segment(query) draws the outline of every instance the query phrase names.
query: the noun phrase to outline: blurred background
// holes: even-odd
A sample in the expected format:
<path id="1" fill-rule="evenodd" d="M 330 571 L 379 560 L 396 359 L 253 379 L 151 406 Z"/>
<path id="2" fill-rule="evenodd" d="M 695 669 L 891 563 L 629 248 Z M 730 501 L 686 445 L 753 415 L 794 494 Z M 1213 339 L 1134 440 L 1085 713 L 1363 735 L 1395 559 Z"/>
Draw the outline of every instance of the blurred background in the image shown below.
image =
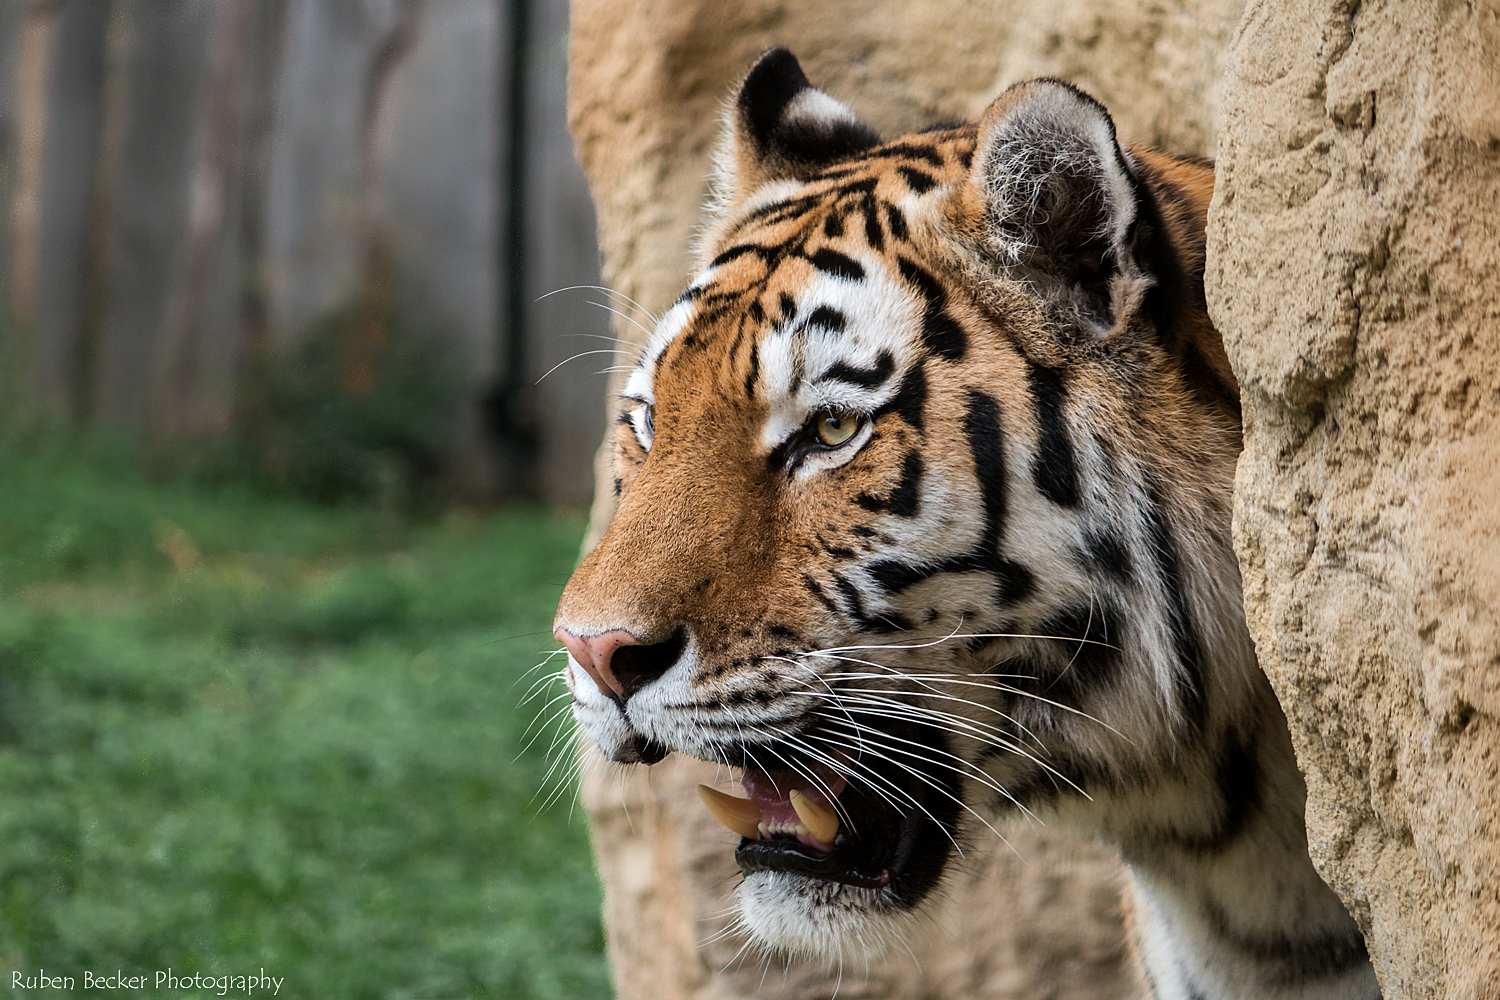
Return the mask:
<path id="1" fill-rule="evenodd" d="M 232 434 L 267 471 L 324 494 L 388 490 L 435 477 L 463 498 L 524 496 L 582 504 L 592 492 L 591 457 L 603 431 L 603 352 L 539 378 L 573 354 L 610 348 L 598 291 L 564 289 L 599 283 L 593 212 L 566 130 L 567 4 L 552 0 L 5 0 L 0 3 L 0 273 L 5 274 L 10 370 L 16 389 L 48 413 L 142 436 L 154 445 L 198 443 Z"/>
<path id="2" fill-rule="evenodd" d="M 566 0 L 0 0 L 0 893 L 0 976 L 101 972 L 282 976 L 283 995 L 358 997 L 606 997 L 609 990 L 586 827 L 572 812 L 571 763 L 546 662 L 551 612 L 581 542 L 613 345 L 599 277 L 594 213 L 566 131 Z"/>

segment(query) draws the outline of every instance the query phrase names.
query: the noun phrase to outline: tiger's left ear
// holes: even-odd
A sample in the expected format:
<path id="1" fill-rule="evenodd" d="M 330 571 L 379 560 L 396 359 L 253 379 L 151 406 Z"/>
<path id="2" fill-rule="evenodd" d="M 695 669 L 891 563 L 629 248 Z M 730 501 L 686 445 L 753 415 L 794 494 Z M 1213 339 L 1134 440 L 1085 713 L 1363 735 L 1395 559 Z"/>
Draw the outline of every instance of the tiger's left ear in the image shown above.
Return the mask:
<path id="1" fill-rule="evenodd" d="M 1151 281 L 1136 251 L 1137 225 L 1143 205 L 1130 160 L 1118 142 L 1113 121 L 1103 106 L 1067 83 L 1042 79 L 1014 86 L 997 98 L 982 116 L 970 180 L 983 215 L 982 252 L 996 267 L 1029 280 L 1051 305 L 1073 315 L 1082 326 L 1102 334 L 1114 327 L 1118 318 L 1138 304 Z"/>
<path id="2" fill-rule="evenodd" d="M 733 105 L 718 166 L 718 184 L 722 209 L 734 209 L 759 187 L 771 181 L 801 179 L 819 169 L 879 144 L 881 138 L 845 105 L 810 84 L 795 56 L 783 46 L 766 51 L 750 70 L 740 86 Z"/>

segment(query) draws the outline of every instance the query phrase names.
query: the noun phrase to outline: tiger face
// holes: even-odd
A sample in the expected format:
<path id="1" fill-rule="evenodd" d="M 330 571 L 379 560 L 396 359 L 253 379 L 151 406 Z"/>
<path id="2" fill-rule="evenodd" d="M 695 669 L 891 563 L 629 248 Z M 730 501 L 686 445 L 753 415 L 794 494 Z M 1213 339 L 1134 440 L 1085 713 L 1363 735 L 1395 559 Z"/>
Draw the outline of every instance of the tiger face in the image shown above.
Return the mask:
<path id="1" fill-rule="evenodd" d="M 1119 144 L 1106 110 L 1067 84 L 1042 80 L 1007 90 L 979 120 L 884 142 L 835 99 L 811 87 L 790 52 L 772 49 L 749 73 L 734 104 L 702 272 L 657 324 L 626 385 L 616 436 L 618 513 L 566 587 L 555 622 L 578 726 L 611 760 L 651 764 L 672 750 L 737 768 L 745 796 L 704 791 L 712 812 L 741 835 L 739 904 L 750 931 L 767 945 L 834 956 L 883 940 L 949 875 L 957 848 L 1008 812 L 1064 814 L 1124 846 L 1167 829 L 1188 840 L 1223 835 L 1233 803 L 1215 792 L 1265 694 L 1242 623 L 1229 530 L 1229 490 L 1239 443 L 1237 387 L 1202 301 L 1202 232 L 1212 169 Z"/>

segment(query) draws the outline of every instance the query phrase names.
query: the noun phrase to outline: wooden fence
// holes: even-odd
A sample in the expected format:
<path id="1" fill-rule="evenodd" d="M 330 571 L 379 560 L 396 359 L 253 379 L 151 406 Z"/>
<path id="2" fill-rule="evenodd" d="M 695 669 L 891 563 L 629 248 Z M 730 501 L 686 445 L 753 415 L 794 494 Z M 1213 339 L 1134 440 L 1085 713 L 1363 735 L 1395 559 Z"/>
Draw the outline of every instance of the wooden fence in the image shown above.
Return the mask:
<path id="1" fill-rule="evenodd" d="M 0 0 L 0 304 L 22 386 L 35 406 L 168 442 L 259 430 L 267 380 L 309 364 L 303 344 L 343 316 L 357 333 L 338 349 L 374 351 L 392 335 L 440 339 L 455 363 L 444 391 L 452 406 L 437 454 L 444 477 L 470 495 L 526 494 L 579 503 L 592 492 L 591 459 L 603 430 L 604 354 L 588 355 L 536 380 L 572 354 L 610 348 L 601 291 L 559 289 L 599 284 L 593 212 L 566 133 L 566 0 Z M 345 356 L 341 392 L 369 393 L 369 373 Z"/>

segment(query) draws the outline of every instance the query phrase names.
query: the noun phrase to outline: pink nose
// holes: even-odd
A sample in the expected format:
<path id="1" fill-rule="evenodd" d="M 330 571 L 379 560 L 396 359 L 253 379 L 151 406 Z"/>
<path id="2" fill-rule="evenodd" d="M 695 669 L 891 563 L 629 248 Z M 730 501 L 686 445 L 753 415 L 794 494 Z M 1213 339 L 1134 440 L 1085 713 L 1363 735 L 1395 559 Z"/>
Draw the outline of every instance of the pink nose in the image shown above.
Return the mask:
<path id="1" fill-rule="evenodd" d="M 566 647 L 570 655 L 591 677 L 600 691 L 622 703 L 628 698 L 630 693 L 612 669 L 612 662 L 615 652 L 622 647 L 641 645 L 640 640 L 627 631 L 618 629 L 587 637 L 579 637 L 560 627 L 554 631 L 554 637 Z"/>

